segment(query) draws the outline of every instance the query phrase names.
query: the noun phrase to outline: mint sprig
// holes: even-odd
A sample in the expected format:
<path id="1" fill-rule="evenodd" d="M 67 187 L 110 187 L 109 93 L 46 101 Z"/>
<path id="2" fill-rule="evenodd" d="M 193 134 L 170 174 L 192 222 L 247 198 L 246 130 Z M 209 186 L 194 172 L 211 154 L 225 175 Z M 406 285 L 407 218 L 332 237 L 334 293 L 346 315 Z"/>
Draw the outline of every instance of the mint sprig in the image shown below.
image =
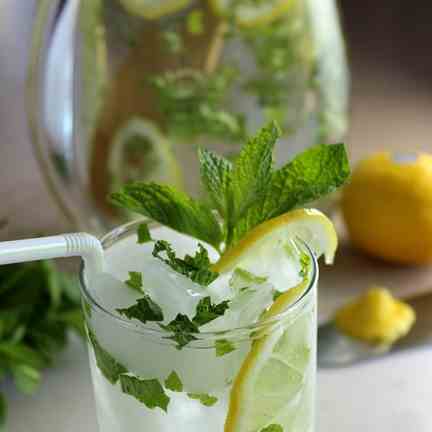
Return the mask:
<path id="1" fill-rule="evenodd" d="M 297 207 L 301 207 L 334 191 L 348 179 L 350 171 L 346 150 L 344 144 L 318 145 L 310 148 L 279 169 L 274 169 L 272 158 L 274 146 L 281 132 L 276 122 L 272 122 L 247 141 L 237 158 L 232 162 L 207 150 L 200 150 L 199 155 L 201 181 L 208 194 L 210 203 L 194 199 L 183 193 L 169 187 L 150 183 L 135 183 L 127 185 L 120 191 L 112 195 L 112 201 L 117 205 L 142 214 L 175 230 L 190 235 L 211 245 L 221 252 L 237 243 L 246 233 L 258 225 Z M 215 214 L 214 209 L 219 215 L 219 220 Z"/>

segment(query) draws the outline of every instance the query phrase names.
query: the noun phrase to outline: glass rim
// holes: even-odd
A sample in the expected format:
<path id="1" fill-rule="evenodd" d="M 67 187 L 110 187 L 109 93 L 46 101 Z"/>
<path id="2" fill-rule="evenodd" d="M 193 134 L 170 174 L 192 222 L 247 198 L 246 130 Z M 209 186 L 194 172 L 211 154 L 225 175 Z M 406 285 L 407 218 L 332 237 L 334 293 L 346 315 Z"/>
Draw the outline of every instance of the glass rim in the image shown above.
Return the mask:
<path id="1" fill-rule="evenodd" d="M 319 270 L 317 258 L 305 241 L 299 239 L 311 259 L 312 265 L 309 272 L 310 280 L 301 295 L 281 312 L 265 320 L 263 320 L 243 326 L 230 328 L 225 330 L 200 332 L 192 335 L 196 338 L 192 342 L 215 340 L 223 338 L 226 339 L 234 339 L 245 334 L 250 338 L 251 332 L 257 332 L 279 323 L 293 314 L 304 306 L 307 302 L 318 280 Z M 85 271 L 84 264 L 82 263 L 79 274 L 82 295 L 89 304 L 91 308 L 96 310 L 115 322 L 119 325 L 128 329 L 133 332 L 149 336 L 156 336 L 162 339 L 166 339 L 167 332 L 161 329 L 158 329 L 151 325 L 132 321 L 126 318 L 116 314 L 109 310 L 99 301 L 92 295 L 91 291 L 87 286 L 84 275 Z M 144 222 L 149 224 L 151 228 L 163 226 L 148 219 L 141 219 L 126 223 L 115 228 L 106 234 L 100 239 L 104 250 L 112 246 L 117 242 L 136 232 L 137 227 Z"/>

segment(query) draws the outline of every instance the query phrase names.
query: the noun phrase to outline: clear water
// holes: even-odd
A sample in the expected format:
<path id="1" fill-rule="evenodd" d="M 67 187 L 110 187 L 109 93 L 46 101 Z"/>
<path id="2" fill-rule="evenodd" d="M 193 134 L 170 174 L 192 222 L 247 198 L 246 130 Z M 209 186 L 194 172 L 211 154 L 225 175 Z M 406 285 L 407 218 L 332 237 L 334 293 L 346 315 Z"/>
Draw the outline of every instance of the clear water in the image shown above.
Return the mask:
<path id="1" fill-rule="evenodd" d="M 205 289 L 158 266 L 150 255 L 151 245 L 137 245 L 135 235 L 131 235 L 109 247 L 106 254 L 109 274 L 87 276 L 91 279 L 89 289 L 95 300 L 113 315 L 107 313 L 98 308 L 91 307 L 91 313 L 86 312 L 87 324 L 103 348 L 132 374 L 143 379 L 157 379 L 162 383 L 173 370 L 180 376 L 185 390 L 180 393 L 165 390 L 170 398 L 167 414 L 158 408 L 150 409 L 131 396 L 123 393 L 119 384 L 113 385 L 106 379 L 97 366 L 91 344 L 89 344 L 90 359 L 100 432 L 143 431 L 167 432 L 176 429 L 192 432 L 212 431 L 223 432 L 228 410 L 232 384 L 251 348 L 250 331 L 232 340 L 236 347 L 235 351 L 221 357 L 215 355 L 214 342 L 209 340 L 196 341 L 178 351 L 170 341 L 162 339 L 160 334 L 143 333 L 141 324 L 125 326 L 114 317 L 116 308 L 131 305 L 140 295 L 136 294 L 120 281 L 127 279 L 129 271 L 141 271 L 151 294 L 171 315 L 180 310 L 192 317 L 198 299 L 205 294 Z M 256 382 L 254 395 L 276 401 L 271 423 L 280 424 L 285 432 L 310 432 L 314 431 L 316 328 L 315 293 L 313 289 L 302 307 L 288 315 L 277 325 L 267 330 L 268 338 L 276 342 L 271 372 L 266 382 Z M 245 324 L 245 320 L 256 321 L 262 311 L 257 306 L 255 314 L 252 307 L 272 300 L 263 295 L 244 308 L 238 305 L 239 314 L 233 309 L 230 325 L 241 323 Z M 194 240 L 171 232 L 166 229 L 157 229 L 152 236 L 167 238 L 174 244 L 178 253 L 194 252 L 196 244 Z M 222 277 L 207 293 L 214 299 L 228 296 L 227 279 Z M 209 408 L 188 397 L 186 393 L 204 393 L 217 397 L 217 403 Z M 220 318 L 208 324 L 210 330 L 222 328 L 228 324 Z M 286 270 L 286 287 L 276 287 L 285 290 L 294 283 L 292 276 L 297 273 Z M 237 432 L 259 432 L 267 423 L 261 419 L 259 428 L 245 427 Z M 280 364 L 288 364 L 292 373 L 280 372 Z M 278 385 L 283 387 L 283 394 L 278 393 Z"/>

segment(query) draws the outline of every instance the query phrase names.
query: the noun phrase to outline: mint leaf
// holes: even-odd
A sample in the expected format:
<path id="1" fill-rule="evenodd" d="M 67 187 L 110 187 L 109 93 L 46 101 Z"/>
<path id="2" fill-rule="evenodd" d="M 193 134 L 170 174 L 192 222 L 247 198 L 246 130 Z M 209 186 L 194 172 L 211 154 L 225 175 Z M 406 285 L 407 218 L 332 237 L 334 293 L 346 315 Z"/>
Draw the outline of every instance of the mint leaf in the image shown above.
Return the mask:
<path id="1" fill-rule="evenodd" d="M 219 357 L 223 356 L 235 350 L 235 347 L 232 342 L 229 341 L 225 339 L 220 339 L 215 342 L 216 356 Z"/>
<path id="2" fill-rule="evenodd" d="M 152 240 L 150 232 L 147 224 L 145 223 L 143 223 L 139 225 L 137 230 L 138 244 L 143 244 L 148 242 Z"/>
<path id="3" fill-rule="evenodd" d="M 142 274 L 139 272 L 138 272 L 133 271 L 129 272 L 129 279 L 125 281 L 125 284 L 129 286 L 131 288 L 137 291 L 142 292 L 142 285 L 143 287 L 142 280 Z"/>
<path id="4" fill-rule="evenodd" d="M 164 318 L 162 310 L 159 305 L 154 302 L 147 294 L 144 297 L 136 300 L 136 304 L 129 307 L 121 309 L 117 309 L 117 311 L 124 316 L 129 319 L 136 319 L 140 321 L 144 324 L 149 321 L 163 321 Z"/>
<path id="5" fill-rule="evenodd" d="M 183 390 L 183 385 L 181 380 L 177 373 L 173 370 L 171 373 L 165 381 L 165 387 L 170 390 L 176 392 L 182 392 Z"/>
<path id="6" fill-rule="evenodd" d="M 233 214 L 231 218 L 233 222 L 237 221 L 256 200 L 262 197 L 267 189 L 271 179 L 273 160 L 273 149 L 277 139 L 281 136 L 281 131 L 274 121 L 262 129 L 244 145 L 239 155 L 235 161 L 231 176 L 232 178 L 232 184 Z"/>
<path id="7" fill-rule="evenodd" d="M 229 301 L 224 301 L 216 305 L 211 302 L 211 298 L 208 296 L 200 300 L 196 308 L 196 314 L 192 320 L 196 325 L 201 326 L 223 315 L 229 307 Z"/>
<path id="8" fill-rule="evenodd" d="M 122 374 L 120 377 L 120 383 L 123 393 L 132 396 L 145 405 L 149 409 L 159 408 L 166 412 L 170 399 L 166 394 L 162 386 L 157 379 L 141 379 L 132 375 L 126 374 Z"/>
<path id="9" fill-rule="evenodd" d="M 273 301 L 276 301 L 283 293 L 284 295 L 284 292 L 276 290 L 275 288 L 273 291 Z"/>
<path id="10" fill-rule="evenodd" d="M 41 379 L 41 375 L 38 370 L 26 365 L 21 364 L 17 365 L 13 365 L 11 369 L 15 384 L 18 390 L 25 394 L 29 395 L 34 393 L 38 387 L 40 383 Z"/>
<path id="11" fill-rule="evenodd" d="M 114 204 L 127 209 L 131 211 L 139 213 L 175 230 L 184 233 L 208 243 L 218 248 L 223 239 L 221 228 L 216 218 L 211 209 L 187 195 L 168 186 L 152 183 L 146 184 L 137 182 L 126 185 L 118 192 L 111 195 L 111 199 Z"/>
<path id="12" fill-rule="evenodd" d="M 262 429 L 260 432 L 283 432 L 283 427 L 277 424 L 272 424 Z"/>
<path id="13" fill-rule="evenodd" d="M 198 155 L 200 166 L 201 181 L 205 188 L 209 196 L 212 205 L 218 210 L 222 217 L 226 217 L 231 211 L 230 207 L 231 203 L 230 189 L 231 179 L 232 163 L 228 160 L 204 148 L 200 148 L 198 151 Z"/>
<path id="14" fill-rule="evenodd" d="M 23 364 L 38 370 L 42 369 L 48 365 L 46 357 L 40 352 L 28 346 L 23 343 L 16 343 L 2 342 L 0 345 L 0 357 L 5 359 L 12 364 Z"/>
<path id="15" fill-rule="evenodd" d="M 197 325 L 190 320 L 187 315 L 179 314 L 168 325 L 159 324 L 159 326 L 166 331 L 172 333 L 172 336 L 165 338 L 175 341 L 177 344 L 176 348 L 180 350 L 181 349 L 192 341 L 197 339 L 193 334 L 199 332 Z"/>
<path id="16" fill-rule="evenodd" d="M 89 339 L 92 345 L 95 356 L 97 366 L 108 381 L 112 384 L 116 384 L 119 379 L 120 375 L 127 372 L 126 368 L 114 359 L 98 342 L 94 334 L 89 330 L 88 333 Z"/>
<path id="17" fill-rule="evenodd" d="M 171 267 L 172 269 L 189 278 L 193 281 L 203 286 L 207 286 L 218 277 L 218 273 L 210 271 L 211 263 L 209 259 L 207 250 L 200 244 L 198 244 L 198 250 L 194 256 L 186 255 L 183 259 L 177 258 L 175 253 L 168 241 L 160 240 L 154 244 L 153 256 L 161 260 Z"/>
<path id="18" fill-rule="evenodd" d="M 311 262 L 311 258 L 307 253 L 302 251 L 300 255 L 300 265 L 301 267 L 299 273 L 300 276 L 303 277 L 307 276 Z"/>
<path id="19" fill-rule="evenodd" d="M 231 243 L 234 243 L 240 239 L 250 230 L 261 223 L 295 208 L 300 207 L 334 191 L 346 181 L 350 173 L 349 164 L 344 144 L 324 145 L 325 144 L 312 147 L 296 157 L 282 168 L 272 173 L 271 181 L 262 197 L 255 202 L 246 212 L 244 216 L 236 223 Z"/>
<path id="20" fill-rule="evenodd" d="M 201 393 L 187 393 L 187 396 L 191 399 L 197 400 L 203 405 L 209 407 L 213 406 L 218 400 L 216 397 L 207 394 Z"/>
<path id="21" fill-rule="evenodd" d="M 263 276 L 258 276 L 246 270 L 239 267 L 236 267 L 233 272 L 232 276 L 229 282 L 230 287 L 236 292 L 240 292 L 246 288 L 248 288 L 252 285 L 258 285 L 266 282 L 268 278 Z"/>

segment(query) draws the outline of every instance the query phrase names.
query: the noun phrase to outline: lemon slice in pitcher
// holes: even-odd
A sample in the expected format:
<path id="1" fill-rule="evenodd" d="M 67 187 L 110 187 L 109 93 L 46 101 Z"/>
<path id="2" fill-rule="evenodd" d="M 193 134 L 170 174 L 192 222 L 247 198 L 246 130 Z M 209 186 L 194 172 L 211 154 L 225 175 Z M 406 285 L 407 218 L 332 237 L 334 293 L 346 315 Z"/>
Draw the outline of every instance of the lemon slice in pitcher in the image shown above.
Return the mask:
<path id="1" fill-rule="evenodd" d="M 163 16 L 174 13 L 184 8 L 190 4 L 192 0 L 121 0 L 121 3 L 128 12 L 132 14 L 141 16 L 144 18 L 152 20 L 157 19 Z"/>
<path id="2" fill-rule="evenodd" d="M 254 1 L 244 0 L 239 2 L 231 0 L 209 0 L 212 8 L 216 14 L 224 16 L 234 15 L 237 22 L 240 26 L 247 27 L 254 27 L 268 24 L 275 20 L 289 10 L 296 1 L 297 0 L 268 0 Z"/>

